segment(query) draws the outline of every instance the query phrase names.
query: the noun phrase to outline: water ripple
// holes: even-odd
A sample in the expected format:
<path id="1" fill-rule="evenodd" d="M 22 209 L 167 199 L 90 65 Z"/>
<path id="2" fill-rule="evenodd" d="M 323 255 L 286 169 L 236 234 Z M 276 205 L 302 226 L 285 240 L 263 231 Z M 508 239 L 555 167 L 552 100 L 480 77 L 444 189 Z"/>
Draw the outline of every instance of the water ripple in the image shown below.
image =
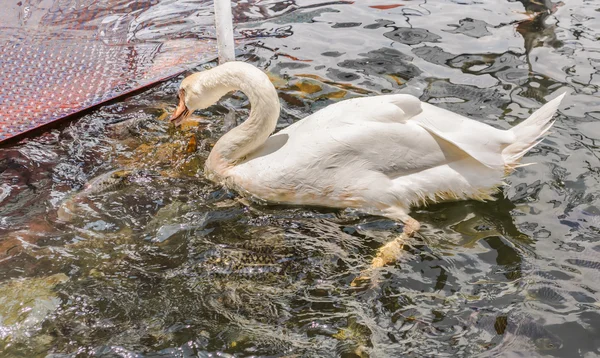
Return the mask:
<path id="1" fill-rule="evenodd" d="M 68 125 L 0 150 L 0 287 L 0 312 L 0 350 L 8 356 L 55 357 L 96 356 L 347 356 L 539 356 L 586 357 L 599 353 L 600 184 L 598 79 L 600 67 L 597 11 L 591 2 L 475 1 L 384 2 L 375 6 L 358 2 L 297 1 L 236 2 L 237 36 L 254 39 L 239 49 L 239 58 L 267 70 L 283 101 L 278 129 L 341 99 L 385 93 L 414 93 L 423 100 L 504 129 L 521 122 L 556 92 L 569 91 L 551 134 L 524 159 L 528 165 L 506 178 L 507 185 L 494 202 L 458 202 L 420 208 L 413 214 L 424 225 L 420 237 L 405 247 L 400 262 L 376 272 L 377 286 L 350 286 L 381 245 L 399 233 L 402 227 L 391 221 L 350 211 L 263 205 L 246 201 L 204 179 L 202 166 L 213 144 L 230 127 L 248 115 L 248 98 L 239 94 L 227 95 L 222 104 L 197 113 L 199 125 L 185 130 L 176 130 L 164 119 L 173 108 L 180 77 L 118 102 L 101 107 Z M 157 35 L 211 37 L 210 8 L 191 1 L 118 2 L 119 9 L 129 9 L 135 38 L 146 41 Z M 125 22 L 107 15 L 101 5 L 89 24 L 101 31 Z M 110 185 L 113 171 L 133 173 L 117 185 Z M 53 22 L 70 23 L 68 15 L 56 13 Z M 72 215 L 60 216 L 60 209 L 68 208 Z M 26 22 L 40 20 L 24 13 Z"/>

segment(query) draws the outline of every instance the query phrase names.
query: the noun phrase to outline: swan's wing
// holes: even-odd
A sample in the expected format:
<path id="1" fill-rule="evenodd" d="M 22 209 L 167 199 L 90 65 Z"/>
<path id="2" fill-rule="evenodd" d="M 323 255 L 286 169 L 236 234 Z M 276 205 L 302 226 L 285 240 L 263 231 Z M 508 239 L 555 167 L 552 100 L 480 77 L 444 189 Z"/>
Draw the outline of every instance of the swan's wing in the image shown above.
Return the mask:
<path id="1" fill-rule="evenodd" d="M 363 120 L 376 121 L 386 123 L 403 123 L 422 112 L 422 103 L 417 97 L 406 94 L 395 94 L 391 95 L 383 95 L 358 99 L 354 100 L 358 109 L 358 116 Z"/>
<path id="2" fill-rule="evenodd" d="M 341 101 L 324 108 L 302 121 L 308 123 L 316 120 L 321 125 L 331 127 L 341 126 L 351 124 L 357 124 L 373 122 L 388 123 L 404 123 L 409 120 L 422 111 L 421 106 L 421 101 L 417 98 L 411 95 L 403 94 L 396 94 L 392 95 L 382 95 L 378 96 L 357 98 Z"/>
<path id="3" fill-rule="evenodd" d="M 421 101 L 417 98 L 411 95 L 403 94 L 396 94 L 392 95 L 384 95 L 349 99 L 332 104 L 297 122 L 283 129 L 278 133 L 291 133 L 297 131 L 303 132 L 315 130 L 332 130 L 349 125 L 357 125 L 368 124 L 369 122 L 392 123 L 404 123 L 422 111 L 421 106 Z"/>
<path id="4" fill-rule="evenodd" d="M 396 94 L 355 99 L 341 102 L 325 109 L 332 112 L 317 117 L 320 124 L 329 130 L 333 130 L 347 124 L 365 124 L 369 122 L 390 123 L 388 124 L 414 122 L 432 134 L 449 142 L 483 164 L 491 168 L 501 168 L 505 166 L 505 162 L 501 154 L 503 149 L 509 144 L 513 143 L 515 139 L 511 132 L 497 129 L 485 124 L 444 109 L 422 102 L 412 95 Z M 378 138 L 372 138 L 375 142 Z"/>
<path id="5" fill-rule="evenodd" d="M 433 134 L 455 145 L 483 164 L 491 168 L 495 168 L 504 167 L 505 163 L 501 154 L 503 149 L 509 144 L 515 141 L 514 135 L 509 131 L 500 130 L 480 122 L 473 120 L 452 112 L 423 102 L 422 106 L 423 111 L 419 114 L 411 119 L 417 123 L 422 127 Z"/>
<path id="6" fill-rule="evenodd" d="M 459 151 L 473 158 L 491 168 L 503 168 L 505 164 L 501 154 L 503 148 L 514 141 L 512 133 L 498 129 L 426 103 L 411 95 L 397 94 L 352 99 L 336 103 L 325 108 L 279 132 L 283 134 L 289 134 L 298 151 L 305 151 L 314 158 L 343 157 L 342 153 L 348 153 L 347 158 L 361 158 L 377 166 L 382 172 L 392 176 L 397 172 L 408 170 L 416 170 L 442 164 L 448 160 L 462 156 Z M 440 144 L 430 136 L 438 137 L 453 145 L 440 151 Z M 300 148 L 309 145 L 310 149 Z"/>

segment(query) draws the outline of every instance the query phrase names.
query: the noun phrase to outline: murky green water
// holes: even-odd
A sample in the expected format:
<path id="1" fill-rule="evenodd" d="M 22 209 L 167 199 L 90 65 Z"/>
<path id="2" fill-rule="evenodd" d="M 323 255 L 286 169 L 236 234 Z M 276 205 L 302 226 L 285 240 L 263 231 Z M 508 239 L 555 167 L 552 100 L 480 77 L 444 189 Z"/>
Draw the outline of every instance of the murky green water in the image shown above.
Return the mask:
<path id="1" fill-rule="evenodd" d="M 597 141 L 600 137 L 600 11 L 598 2 L 577 0 L 567 2 L 447 1 L 443 0 L 316 5 L 316 1 L 272 2 L 248 9 L 239 33 L 250 38 L 238 57 L 268 71 L 279 90 L 282 106 L 281 128 L 340 99 L 400 91 L 504 129 L 527 117 L 555 92 L 568 91 L 552 134 L 525 159 L 538 165 L 521 168 L 506 180 L 510 185 L 495 203 L 458 202 L 417 209 L 414 216 L 423 224 L 422 239 L 406 249 L 402 262 L 381 270 L 379 286 L 355 288 L 349 285 L 368 263 L 381 244 L 401 231 L 401 226 L 383 218 L 324 209 L 251 205 L 203 178 L 202 165 L 213 143 L 229 128 L 246 118 L 249 102 L 238 93 L 202 114 L 201 125 L 180 131 L 161 119 L 174 108 L 180 77 L 125 100 L 102 107 L 70 125 L 0 151 L 0 355 L 8 357 L 156 357 L 263 356 L 350 357 L 529 356 L 588 357 L 600 356 L 600 161 Z"/>

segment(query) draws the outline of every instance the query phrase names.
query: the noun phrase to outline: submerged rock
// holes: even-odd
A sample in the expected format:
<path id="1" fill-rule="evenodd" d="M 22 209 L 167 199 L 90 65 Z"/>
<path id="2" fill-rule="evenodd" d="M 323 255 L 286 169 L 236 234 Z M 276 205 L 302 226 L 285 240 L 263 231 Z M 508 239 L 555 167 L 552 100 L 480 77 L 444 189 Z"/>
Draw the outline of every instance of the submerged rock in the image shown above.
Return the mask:
<path id="1" fill-rule="evenodd" d="M 14 342 L 18 342 L 24 340 L 29 340 L 36 332 L 40 330 L 42 323 L 60 306 L 60 300 L 54 292 L 54 287 L 69 280 L 67 276 L 61 273 L 46 277 L 36 278 L 30 278 L 12 281 L 0 285 L 0 351 L 4 351 L 3 346 L 7 346 Z"/>

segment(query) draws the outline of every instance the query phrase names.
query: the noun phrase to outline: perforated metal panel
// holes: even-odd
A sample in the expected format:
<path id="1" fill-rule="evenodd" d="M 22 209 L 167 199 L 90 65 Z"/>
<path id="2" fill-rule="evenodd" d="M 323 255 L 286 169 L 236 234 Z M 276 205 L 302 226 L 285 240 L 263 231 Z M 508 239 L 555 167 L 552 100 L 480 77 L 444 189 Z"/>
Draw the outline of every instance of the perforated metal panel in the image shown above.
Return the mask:
<path id="1" fill-rule="evenodd" d="M 148 41 L 137 40 L 132 34 L 138 15 L 147 15 L 151 2 L 135 2 L 136 8 L 125 7 L 122 1 L 101 1 L 102 9 L 97 1 L 60 1 L 54 2 L 50 8 L 37 7 L 26 2 L 15 5 L 0 17 L 0 142 L 93 106 L 177 74 L 185 69 L 214 57 L 216 53 L 214 41 L 187 39 L 171 40 L 158 37 Z"/>

